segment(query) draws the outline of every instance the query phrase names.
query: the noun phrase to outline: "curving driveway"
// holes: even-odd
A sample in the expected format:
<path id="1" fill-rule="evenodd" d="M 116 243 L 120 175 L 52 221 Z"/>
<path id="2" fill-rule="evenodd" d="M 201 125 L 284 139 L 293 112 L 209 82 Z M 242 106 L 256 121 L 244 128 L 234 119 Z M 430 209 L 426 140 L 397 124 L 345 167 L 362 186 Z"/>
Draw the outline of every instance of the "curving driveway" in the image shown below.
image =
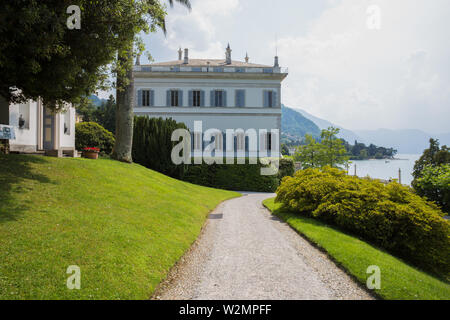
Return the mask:
<path id="1" fill-rule="evenodd" d="M 229 200 L 222 203 L 210 214 L 209 219 L 199 238 L 191 249 L 171 271 L 166 281 L 164 281 L 154 295 L 155 299 L 373 299 L 368 293 L 357 284 L 322 253 L 293 231 L 287 224 L 272 216 L 262 205 L 262 201 L 275 195 L 264 193 L 244 193 L 243 197 Z"/>

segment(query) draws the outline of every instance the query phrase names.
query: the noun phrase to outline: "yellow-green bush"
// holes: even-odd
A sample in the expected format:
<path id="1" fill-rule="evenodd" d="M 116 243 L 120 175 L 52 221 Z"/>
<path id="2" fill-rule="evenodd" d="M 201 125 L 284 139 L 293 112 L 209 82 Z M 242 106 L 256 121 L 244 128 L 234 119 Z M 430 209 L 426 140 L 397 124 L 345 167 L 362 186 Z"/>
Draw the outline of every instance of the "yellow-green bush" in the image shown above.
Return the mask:
<path id="1" fill-rule="evenodd" d="M 411 189 L 395 182 L 385 185 L 376 180 L 349 176 L 339 169 L 326 167 L 322 169 L 309 169 L 297 171 L 293 177 L 285 177 L 277 190 L 276 201 L 282 203 L 286 208 L 304 215 L 316 218 L 356 234 L 373 243 L 380 246 L 420 267 L 449 279 L 450 273 L 450 222 L 443 218 L 443 212 L 433 203 L 427 201 L 413 193 Z"/>

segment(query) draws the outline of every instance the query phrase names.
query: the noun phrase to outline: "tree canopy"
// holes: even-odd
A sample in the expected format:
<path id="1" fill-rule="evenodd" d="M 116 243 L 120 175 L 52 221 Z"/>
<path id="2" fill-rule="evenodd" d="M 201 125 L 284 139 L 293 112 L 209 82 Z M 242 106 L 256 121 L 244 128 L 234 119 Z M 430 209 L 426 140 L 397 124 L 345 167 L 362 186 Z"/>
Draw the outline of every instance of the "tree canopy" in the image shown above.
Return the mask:
<path id="1" fill-rule="evenodd" d="M 124 42 L 123 38 L 132 38 L 141 31 L 151 31 L 158 27 L 164 28 L 165 9 L 161 2 L 156 0 L 141 1 L 133 0 L 50 0 L 46 1 L 26 0 L 24 1 L 10 1 L 4 4 L 0 13 L 0 95 L 10 102 L 21 102 L 27 99 L 36 99 L 40 96 L 48 108 L 58 110 L 62 102 L 78 102 L 82 96 L 86 96 L 98 89 L 104 89 L 109 86 L 108 77 L 110 71 L 121 73 L 121 67 L 116 61 L 117 53 L 129 49 L 130 43 Z M 66 21 L 73 15 L 66 10 L 71 4 L 80 7 L 80 29 L 69 29 Z"/>
<path id="2" fill-rule="evenodd" d="M 415 162 L 413 174 L 414 179 L 411 184 L 418 195 L 426 197 L 430 200 L 434 201 L 442 207 L 443 211 L 450 213 L 450 149 L 445 145 L 441 147 L 439 145 L 439 141 L 434 139 L 430 139 L 430 145 L 428 149 L 425 149 L 421 157 Z"/>
<path id="3" fill-rule="evenodd" d="M 302 168 L 311 168 L 322 167 L 327 165 L 333 167 L 347 164 L 348 158 L 346 155 L 346 151 L 343 140 L 336 137 L 339 132 L 339 128 L 330 127 L 321 131 L 321 141 L 317 142 L 310 134 L 305 135 L 306 144 L 299 146 L 294 156 L 294 160 L 302 163 Z"/>

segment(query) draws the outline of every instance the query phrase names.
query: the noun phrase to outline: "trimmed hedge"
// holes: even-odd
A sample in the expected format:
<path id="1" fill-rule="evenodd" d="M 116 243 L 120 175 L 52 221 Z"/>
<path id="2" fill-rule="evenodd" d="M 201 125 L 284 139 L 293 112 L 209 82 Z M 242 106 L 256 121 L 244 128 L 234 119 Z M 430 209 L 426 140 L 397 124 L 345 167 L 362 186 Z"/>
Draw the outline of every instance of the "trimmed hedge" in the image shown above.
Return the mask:
<path id="1" fill-rule="evenodd" d="M 172 177 L 176 178 L 180 178 L 184 175 L 185 166 L 181 165 L 175 165 L 171 159 L 171 154 L 173 147 L 179 142 L 171 142 L 171 136 L 173 131 L 180 128 L 187 129 L 184 123 L 178 123 L 174 120 L 170 118 L 166 119 L 161 118 L 151 118 L 144 116 L 136 116 L 134 119 L 133 144 L 132 153 L 133 161 L 146 167 Z"/>
<path id="2" fill-rule="evenodd" d="M 183 180 L 196 184 L 211 187 L 229 190 L 244 191 L 274 192 L 280 183 L 277 175 L 269 176 L 264 176 L 260 174 L 260 169 L 266 165 L 260 163 L 256 164 L 248 164 L 248 159 L 246 159 L 246 164 L 215 164 L 209 165 L 204 163 L 188 165 L 184 176 Z"/>
<path id="3" fill-rule="evenodd" d="M 115 143 L 115 139 L 112 133 L 107 130 L 97 123 L 93 122 L 82 122 L 75 125 L 75 145 L 77 150 L 81 150 L 86 147 L 94 147 L 99 148 L 102 154 L 110 154 Z"/>
<path id="4" fill-rule="evenodd" d="M 448 280 L 450 276 L 450 222 L 443 218 L 443 212 L 433 203 L 425 200 L 416 194 L 409 188 L 394 182 L 386 185 L 376 180 L 351 176 L 346 175 L 342 170 L 326 167 L 322 169 L 309 169 L 297 171 L 293 177 L 285 177 L 277 191 L 276 202 L 280 202 L 287 209 L 302 215 L 316 218 L 331 225 L 335 225 L 359 236 L 426 270 L 430 271 Z"/>

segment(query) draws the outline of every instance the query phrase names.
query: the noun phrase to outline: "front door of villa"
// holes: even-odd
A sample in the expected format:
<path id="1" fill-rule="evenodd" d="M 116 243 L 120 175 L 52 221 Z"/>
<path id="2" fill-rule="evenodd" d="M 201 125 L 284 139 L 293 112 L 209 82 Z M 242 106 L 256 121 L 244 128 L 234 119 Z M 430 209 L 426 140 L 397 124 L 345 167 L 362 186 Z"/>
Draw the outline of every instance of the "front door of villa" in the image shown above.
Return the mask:
<path id="1" fill-rule="evenodd" d="M 43 144 L 44 150 L 53 150 L 54 148 L 54 141 L 55 133 L 54 135 L 55 125 L 55 117 L 52 113 L 51 111 L 44 107 L 43 110 Z"/>

